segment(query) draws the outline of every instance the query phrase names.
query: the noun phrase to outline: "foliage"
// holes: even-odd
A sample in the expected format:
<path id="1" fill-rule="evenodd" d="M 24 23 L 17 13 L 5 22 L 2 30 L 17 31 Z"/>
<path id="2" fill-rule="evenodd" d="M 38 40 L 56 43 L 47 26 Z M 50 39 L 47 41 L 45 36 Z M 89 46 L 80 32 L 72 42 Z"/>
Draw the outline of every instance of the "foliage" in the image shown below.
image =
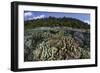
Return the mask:
<path id="1" fill-rule="evenodd" d="M 70 27 L 74 28 L 85 29 L 89 29 L 90 27 L 90 25 L 89 24 L 77 19 L 73 18 L 69 18 L 65 17 L 61 18 L 51 17 L 51 16 L 47 18 L 36 19 L 34 20 L 30 20 L 23 22 L 25 23 L 24 27 L 25 25 L 25 29 L 29 29 L 37 27 L 45 27 L 50 26 L 48 27 L 62 26 Z"/>

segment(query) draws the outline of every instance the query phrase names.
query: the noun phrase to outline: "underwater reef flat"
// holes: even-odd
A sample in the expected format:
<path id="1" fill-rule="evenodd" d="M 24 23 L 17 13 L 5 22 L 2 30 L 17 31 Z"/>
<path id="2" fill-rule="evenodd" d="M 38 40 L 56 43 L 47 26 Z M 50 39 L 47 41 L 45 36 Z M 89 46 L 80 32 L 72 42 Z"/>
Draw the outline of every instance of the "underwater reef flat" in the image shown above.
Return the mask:
<path id="1" fill-rule="evenodd" d="M 90 59 L 90 30 L 88 29 L 84 29 L 74 28 L 62 26 L 63 27 L 39 27 L 31 29 L 27 29 L 27 31 L 25 28 L 24 35 L 24 60 L 25 62 L 32 61 L 44 61 L 61 60 L 65 60 L 86 59 Z"/>

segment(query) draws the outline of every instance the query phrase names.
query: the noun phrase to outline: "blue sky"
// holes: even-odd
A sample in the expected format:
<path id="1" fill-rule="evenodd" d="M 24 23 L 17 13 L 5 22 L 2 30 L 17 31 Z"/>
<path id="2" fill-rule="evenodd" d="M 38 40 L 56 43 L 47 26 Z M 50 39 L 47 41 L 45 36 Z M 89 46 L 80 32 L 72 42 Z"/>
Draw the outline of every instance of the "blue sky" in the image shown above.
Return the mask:
<path id="1" fill-rule="evenodd" d="M 85 22 L 90 23 L 90 14 L 82 13 L 68 13 L 54 12 L 45 12 L 31 11 L 24 11 L 24 18 L 25 22 L 26 20 L 39 19 L 51 16 L 56 17 L 69 17 L 78 19 Z"/>

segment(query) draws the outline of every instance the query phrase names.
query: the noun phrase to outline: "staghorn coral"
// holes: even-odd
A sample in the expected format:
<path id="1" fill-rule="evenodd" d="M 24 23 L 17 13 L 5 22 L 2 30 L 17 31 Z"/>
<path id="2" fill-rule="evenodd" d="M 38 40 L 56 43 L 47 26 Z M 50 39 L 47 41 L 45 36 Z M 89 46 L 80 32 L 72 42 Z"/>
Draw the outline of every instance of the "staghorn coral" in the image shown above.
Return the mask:
<path id="1" fill-rule="evenodd" d="M 25 36 L 24 39 L 24 59 L 25 63 L 27 61 L 43 61 L 58 60 L 63 60 L 68 59 L 66 60 L 75 59 L 89 59 L 90 57 L 90 33 L 82 32 L 74 31 L 66 30 L 67 28 L 62 29 L 58 28 L 54 27 L 56 28 L 51 28 L 43 27 L 43 29 L 38 28 L 34 29 L 27 30 L 24 35 Z"/>
<path id="2" fill-rule="evenodd" d="M 81 54 L 81 48 L 80 48 L 78 43 L 76 42 L 75 41 L 72 37 L 55 37 L 53 38 L 48 38 L 47 41 L 44 41 L 37 46 L 36 50 L 33 50 L 33 57 L 34 55 L 33 59 L 38 61 L 42 60 L 41 61 L 45 60 L 43 61 L 48 60 L 57 60 L 72 59 L 76 59 L 80 58 Z"/>

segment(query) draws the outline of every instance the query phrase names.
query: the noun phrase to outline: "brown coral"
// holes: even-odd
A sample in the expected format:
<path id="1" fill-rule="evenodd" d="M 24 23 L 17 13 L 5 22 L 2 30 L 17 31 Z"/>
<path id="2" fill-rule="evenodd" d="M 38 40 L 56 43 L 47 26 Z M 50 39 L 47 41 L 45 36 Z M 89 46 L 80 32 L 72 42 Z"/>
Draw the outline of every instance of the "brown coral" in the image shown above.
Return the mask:
<path id="1" fill-rule="evenodd" d="M 64 35 L 63 37 L 49 38 L 48 39 L 45 43 L 44 40 L 42 43 L 37 46 L 36 50 L 33 50 L 34 59 L 37 60 L 57 60 L 72 59 L 76 59 L 80 58 L 81 54 L 81 48 L 80 48 L 78 43 L 71 37 L 66 36 L 66 38 Z"/>

